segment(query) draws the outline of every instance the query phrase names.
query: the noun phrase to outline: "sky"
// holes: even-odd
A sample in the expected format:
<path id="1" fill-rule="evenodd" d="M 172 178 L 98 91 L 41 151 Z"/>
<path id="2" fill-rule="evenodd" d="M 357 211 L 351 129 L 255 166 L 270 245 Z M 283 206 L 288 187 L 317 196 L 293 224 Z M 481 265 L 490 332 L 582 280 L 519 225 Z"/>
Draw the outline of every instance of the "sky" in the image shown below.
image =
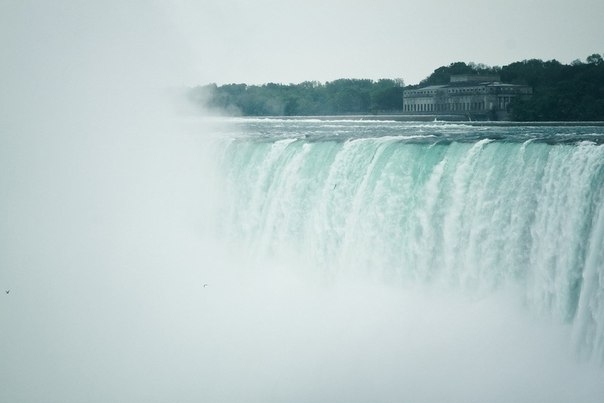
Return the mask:
<path id="1" fill-rule="evenodd" d="M 223 83 L 233 82 L 260 83 L 270 82 L 297 83 L 306 80 L 326 81 L 341 78 L 403 78 L 407 84 L 416 84 L 438 67 L 458 61 L 481 63 L 493 66 L 534 58 L 546 60 L 555 59 L 563 63 L 585 58 L 592 53 L 604 53 L 604 3 L 597 0 L 515 0 L 507 1 L 461 0 L 457 1 L 439 0 L 412 1 L 404 0 L 361 0 L 357 1 L 327 0 L 287 1 L 261 0 L 250 2 L 242 0 L 211 1 L 180 3 L 170 9 L 199 67 L 204 72 L 201 79 Z"/>
<path id="2" fill-rule="evenodd" d="M 19 68 L 45 55 L 62 54 L 67 56 L 62 62 L 73 70 L 78 64 L 94 62 L 100 68 L 112 59 L 144 66 L 138 71 L 142 76 L 177 85 L 240 83 L 259 84 L 270 82 L 297 83 L 304 81 L 328 81 L 340 78 L 401 78 L 408 84 L 416 84 L 438 67 L 459 61 L 480 63 L 497 66 L 532 58 L 569 63 L 595 53 L 604 53 L 604 3 L 598 0 L 528 0 L 492 1 L 462 0 L 454 2 L 443 0 L 408 1 L 404 0 L 308 0 L 304 1 L 276 0 L 241 0 L 89 2 L 62 0 L 52 2 L 2 0 L 4 41 L 8 40 L 15 53 L 13 66 Z"/>
<path id="3" fill-rule="evenodd" d="M 340 0 L 267 0 L 247 1 L 243 0 L 88 2 L 61 0 L 52 2 L 1 0 L 4 38 L 16 52 L 13 66 L 22 69 L 42 55 L 63 54 L 67 56 L 62 62 L 74 69 L 79 64 L 94 63 L 99 70 L 120 60 L 141 65 L 140 74 L 158 82 L 189 86 L 210 83 L 298 83 L 304 81 L 328 81 L 340 78 L 401 78 L 408 84 L 416 84 L 437 68 L 458 61 L 498 66 L 533 58 L 569 63 L 596 53 L 604 53 L 604 30 L 601 23 L 604 19 L 604 3 L 598 0 L 495 0 L 491 1 L 465 0 L 456 1 L 434 0 L 417 1 L 379 0 L 344 1 Z"/>

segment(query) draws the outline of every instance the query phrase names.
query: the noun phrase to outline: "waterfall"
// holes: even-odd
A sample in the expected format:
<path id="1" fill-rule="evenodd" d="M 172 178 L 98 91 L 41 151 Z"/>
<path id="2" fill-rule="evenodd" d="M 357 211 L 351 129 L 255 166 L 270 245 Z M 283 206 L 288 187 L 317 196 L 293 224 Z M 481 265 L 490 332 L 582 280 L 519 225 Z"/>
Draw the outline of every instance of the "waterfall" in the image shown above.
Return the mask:
<path id="1" fill-rule="evenodd" d="M 222 232 L 243 247 L 253 259 L 284 258 L 304 262 L 304 270 L 314 270 L 327 279 L 349 276 L 359 276 L 387 284 L 434 286 L 482 295 L 507 287 L 519 288 L 522 300 L 531 311 L 571 326 L 575 342 L 582 354 L 604 363 L 604 147 L 588 142 L 556 144 L 530 139 L 506 142 L 485 138 L 472 141 L 435 141 L 417 142 L 395 136 L 309 139 L 289 136 L 270 138 L 240 138 L 229 141 L 224 147 L 222 165 L 231 197 L 223 210 Z"/>

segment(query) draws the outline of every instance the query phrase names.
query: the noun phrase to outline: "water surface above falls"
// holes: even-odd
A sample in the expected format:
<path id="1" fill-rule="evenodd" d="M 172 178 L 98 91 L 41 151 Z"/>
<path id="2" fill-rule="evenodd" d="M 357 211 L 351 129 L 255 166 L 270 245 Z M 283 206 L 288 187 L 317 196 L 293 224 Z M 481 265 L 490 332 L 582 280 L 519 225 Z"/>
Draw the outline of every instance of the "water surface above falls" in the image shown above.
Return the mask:
<path id="1" fill-rule="evenodd" d="M 485 139 L 513 142 L 535 141 L 551 144 L 572 144 L 584 141 L 600 144 L 604 143 L 604 122 L 587 122 L 579 124 L 564 122 L 538 122 L 523 124 L 515 122 L 469 122 L 457 123 L 434 121 L 436 122 L 404 122 L 393 120 L 331 118 L 327 119 L 315 118 L 237 118 L 230 121 L 241 128 L 240 134 L 269 140 L 272 136 L 292 138 L 303 138 L 309 141 L 320 141 L 329 140 L 344 141 L 352 138 L 369 136 L 373 137 L 396 136 L 401 141 L 427 143 L 456 141 L 461 142 L 469 142 Z"/>

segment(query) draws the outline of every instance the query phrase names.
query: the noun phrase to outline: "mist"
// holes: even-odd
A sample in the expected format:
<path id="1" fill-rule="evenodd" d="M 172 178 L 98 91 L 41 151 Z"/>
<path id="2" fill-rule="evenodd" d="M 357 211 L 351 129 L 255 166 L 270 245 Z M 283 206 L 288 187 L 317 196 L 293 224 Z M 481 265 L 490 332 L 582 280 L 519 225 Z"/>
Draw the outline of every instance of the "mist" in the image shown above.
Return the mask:
<path id="1" fill-rule="evenodd" d="M 228 120 L 181 116 L 168 94 L 189 72 L 188 53 L 163 3 L 8 2 L 0 4 L 0 39 L 5 61 L 0 68 L 0 189 L 0 285 L 3 289 L 0 307 L 0 400 L 8 402 L 173 402 L 294 401 L 535 402 L 598 401 L 602 391 L 602 371 L 578 361 L 568 342 L 568 328 L 532 316 L 506 292 L 488 297 L 465 296 L 448 291 L 412 289 L 372 282 L 360 276 L 328 283 L 306 273 L 302 259 L 250 261 L 245 246 L 222 243 L 215 230 L 226 195 L 216 164 L 215 135 L 231 130 Z"/>
<path id="2" fill-rule="evenodd" d="M 0 306 L 1 330 L 0 401 L 86 401 L 170 399 L 170 395 L 152 388 L 154 384 L 167 384 L 152 368 L 159 368 L 167 353 L 163 352 L 179 333 L 167 332 L 171 311 L 178 304 L 161 302 L 179 298 L 173 288 L 201 280 L 200 261 L 207 196 L 202 139 L 192 135 L 174 119 L 174 106 L 165 95 L 177 82 L 183 63 L 169 23 L 155 3 L 146 7 L 137 3 L 5 2 L 1 5 L 3 61 L 0 73 L 3 91 L 0 101 L 0 183 L 2 188 L 1 215 L 0 282 L 4 298 Z"/>

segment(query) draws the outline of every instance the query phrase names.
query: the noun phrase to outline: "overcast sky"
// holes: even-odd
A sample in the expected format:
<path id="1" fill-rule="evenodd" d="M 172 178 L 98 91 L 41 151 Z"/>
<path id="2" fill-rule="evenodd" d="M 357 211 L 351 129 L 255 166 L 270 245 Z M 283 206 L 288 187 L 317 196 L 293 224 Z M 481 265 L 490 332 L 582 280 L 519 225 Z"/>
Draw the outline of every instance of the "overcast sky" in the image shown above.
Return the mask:
<path id="1" fill-rule="evenodd" d="M 553 59 L 568 63 L 578 58 L 583 59 L 591 53 L 604 53 L 604 2 L 597 0 L 456 0 L 359 0 L 355 1 L 335 0 L 280 1 L 274 0 L 209 0 L 172 7 L 174 17 L 193 54 L 204 79 L 219 82 L 298 82 L 306 80 L 324 81 L 339 78 L 403 78 L 407 84 L 416 83 L 431 73 L 437 67 L 459 61 L 501 65 L 530 58 Z"/>
<path id="2" fill-rule="evenodd" d="M 3 5 L 4 40 L 12 46 L 17 59 L 3 61 L 19 68 L 26 52 L 43 53 L 80 59 L 100 51 L 105 63 L 112 58 L 136 60 L 141 74 L 158 73 L 167 81 L 182 84 L 243 82 L 248 83 L 282 82 L 295 83 L 307 80 L 327 81 L 339 78 L 403 78 L 407 84 L 417 83 L 438 67 L 458 61 L 500 65 L 531 58 L 556 59 L 566 64 L 594 53 L 604 53 L 604 2 L 597 0 L 461 0 L 457 1 L 439 0 L 406 1 L 402 0 L 310 0 L 300 1 L 278 0 L 240 0 L 88 2 L 62 1 L 20 1 L 0 0 Z"/>

